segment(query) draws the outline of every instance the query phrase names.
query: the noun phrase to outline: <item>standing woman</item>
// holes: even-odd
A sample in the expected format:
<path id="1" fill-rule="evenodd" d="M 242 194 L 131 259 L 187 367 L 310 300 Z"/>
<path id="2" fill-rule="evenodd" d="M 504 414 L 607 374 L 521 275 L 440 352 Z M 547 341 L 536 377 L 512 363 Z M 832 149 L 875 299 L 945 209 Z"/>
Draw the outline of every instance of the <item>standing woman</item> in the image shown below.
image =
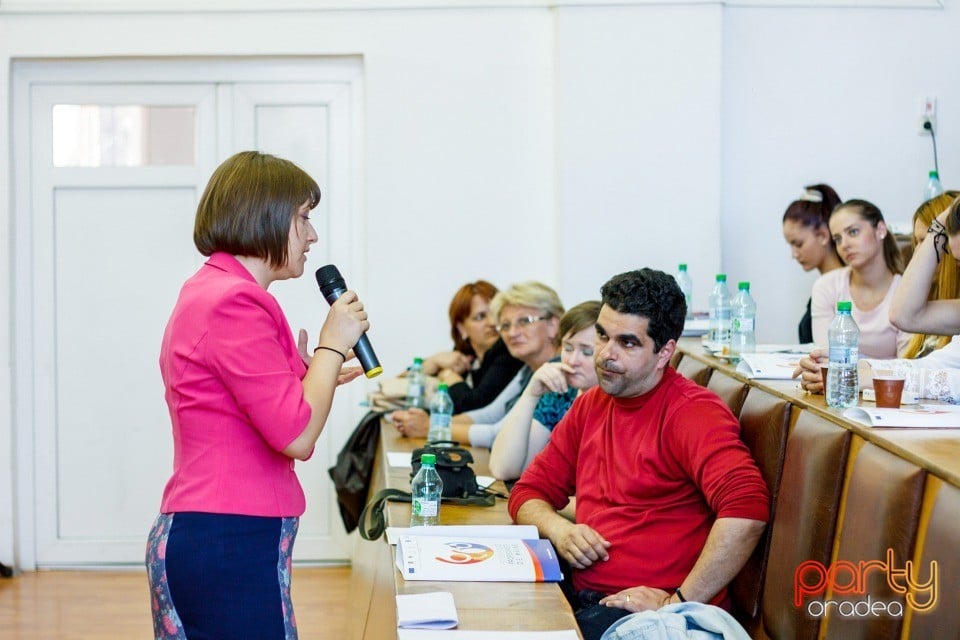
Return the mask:
<path id="1" fill-rule="evenodd" d="M 843 267 L 828 226 L 830 214 L 842 202 L 834 189 L 825 184 L 807 186 L 805 192 L 787 207 L 782 220 L 784 238 L 791 247 L 791 255 L 805 271 L 817 270 L 821 275 Z M 813 342 L 811 300 L 808 299 L 805 315 L 801 319 L 798 329 L 799 342 L 803 344 Z"/>
<path id="2" fill-rule="evenodd" d="M 280 305 L 266 290 L 272 282 L 303 275 L 308 249 L 318 238 L 308 216 L 321 197 L 317 183 L 292 162 L 250 150 L 232 156 L 215 170 L 198 205 L 193 242 L 208 261 L 184 284 L 163 336 L 159 361 L 172 425 L 174 448 L 173 473 L 164 490 L 160 513 L 149 536 L 146 558 L 156 639 L 221 638 L 296 639 L 297 631 L 290 596 L 291 555 L 299 517 L 305 511 L 305 497 L 294 470 L 294 459 L 309 459 L 329 413 L 335 388 L 360 374 L 359 367 L 342 367 L 350 349 L 370 324 L 356 293 L 348 290 L 331 306 L 312 357 L 300 352 Z"/>
<path id="3" fill-rule="evenodd" d="M 893 358 L 904 352 L 912 336 L 897 329 L 889 320 L 890 305 L 903 272 L 903 260 L 894 238 L 887 228 L 881 212 L 876 206 L 866 200 L 848 200 L 831 213 L 829 225 L 837 250 L 847 266 L 822 275 L 814 284 L 812 298 L 813 337 L 817 345 L 826 347 L 828 327 L 835 315 L 837 301 L 852 300 L 852 316 L 860 330 L 859 350 L 862 358 Z"/>

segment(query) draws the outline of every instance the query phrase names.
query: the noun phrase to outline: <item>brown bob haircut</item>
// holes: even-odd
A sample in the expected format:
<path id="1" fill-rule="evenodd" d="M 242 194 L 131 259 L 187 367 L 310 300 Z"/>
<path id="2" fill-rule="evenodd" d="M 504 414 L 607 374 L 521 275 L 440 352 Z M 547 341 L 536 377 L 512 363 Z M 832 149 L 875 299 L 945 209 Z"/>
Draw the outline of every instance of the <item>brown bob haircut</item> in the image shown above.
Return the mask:
<path id="1" fill-rule="evenodd" d="M 479 296 L 489 303 L 498 292 L 497 288 L 492 284 L 484 280 L 480 280 L 462 285 L 454 295 L 449 307 L 449 317 L 451 328 L 451 336 L 454 342 L 454 349 L 467 355 L 476 355 L 468 340 L 462 337 L 457 327 L 458 324 L 466 321 L 470 315 L 471 305 L 474 296 Z"/>
<path id="2" fill-rule="evenodd" d="M 194 226 L 194 243 L 202 255 L 207 256 L 219 251 L 264 259 L 273 267 L 282 267 L 287 261 L 288 240 L 293 216 L 304 203 L 309 203 L 310 209 L 316 207 L 321 197 L 319 186 L 307 173 L 290 161 L 255 151 L 245 151 L 236 154 L 226 160 L 214 171 L 199 202 Z"/>

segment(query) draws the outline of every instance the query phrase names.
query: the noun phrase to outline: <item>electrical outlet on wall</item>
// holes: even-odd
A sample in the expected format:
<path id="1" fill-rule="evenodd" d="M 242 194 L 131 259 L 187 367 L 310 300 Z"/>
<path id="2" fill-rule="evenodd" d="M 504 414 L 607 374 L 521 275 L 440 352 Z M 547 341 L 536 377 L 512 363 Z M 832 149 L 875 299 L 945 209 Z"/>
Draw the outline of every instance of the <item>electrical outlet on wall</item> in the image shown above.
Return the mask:
<path id="1" fill-rule="evenodd" d="M 918 134 L 923 135 L 931 134 L 936 132 L 936 112 L 937 100 L 935 96 L 924 96 L 921 103 Z M 925 126 L 929 121 L 930 129 Z"/>

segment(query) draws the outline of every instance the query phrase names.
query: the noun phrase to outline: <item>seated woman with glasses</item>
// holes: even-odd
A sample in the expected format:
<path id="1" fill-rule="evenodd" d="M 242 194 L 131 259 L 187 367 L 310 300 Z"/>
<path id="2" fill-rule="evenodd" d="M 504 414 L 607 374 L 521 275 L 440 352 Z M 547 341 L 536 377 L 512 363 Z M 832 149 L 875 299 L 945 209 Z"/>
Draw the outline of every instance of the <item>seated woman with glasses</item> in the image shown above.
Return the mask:
<path id="1" fill-rule="evenodd" d="M 496 327 L 510 354 L 524 365 L 495 399 L 484 407 L 454 415 L 451 424 L 452 436 L 454 440 L 475 446 L 490 447 L 498 429 L 497 423 L 503 418 L 523 391 L 536 369 L 558 355 L 559 339 L 559 320 L 565 311 L 555 290 L 539 282 L 527 282 L 514 285 L 496 294 L 490 304 Z M 401 434 L 411 437 L 425 437 L 429 427 L 428 414 L 419 408 L 394 411 L 390 417 Z"/>
<path id="2" fill-rule="evenodd" d="M 524 364 L 512 356 L 500 338 L 489 311 L 489 304 L 497 292 L 496 287 L 487 281 L 480 280 L 462 285 L 455 294 L 449 306 L 449 316 L 454 350 L 434 354 L 423 361 L 424 374 L 435 376 L 448 385 L 455 413 L 460 413 L 485 406 L 495 399 Z"/>
<path id="3" fill-rule="evenodd" d="M 571 308 L 560 320 L 559 333 L 562 337 L 560 362 L 551 361 L 544 364 L 535 372 L 525 390 L 504 419 L 491 449 L 489 468 L 494 477 L 504 480 L 515 480 L 533 459 L 546 445 L 554 428 L 581 392 L 597 385 L 598 381 L 593 358 L 596 323 L 601 307 L 601 301 L 588 301 Z"/>

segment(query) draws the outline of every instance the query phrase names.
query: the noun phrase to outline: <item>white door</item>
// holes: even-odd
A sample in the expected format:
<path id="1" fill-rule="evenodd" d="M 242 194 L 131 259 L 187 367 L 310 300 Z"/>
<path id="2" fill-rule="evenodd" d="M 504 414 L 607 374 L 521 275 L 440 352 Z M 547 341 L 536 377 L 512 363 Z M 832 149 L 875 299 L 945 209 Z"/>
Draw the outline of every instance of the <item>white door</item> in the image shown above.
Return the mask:
<path id="1" fill-rule="evenodd" d="M 303 326 L 315 337 L 326 310 L 311 273 L 322 264 L 338 261 L 345 273 L 363 270 L 351 260 L 355 238 L 353 203 L 356 133 L 351 125 L 356 96 L 344 82 L 260 83 L 278 77 L 247 61 L 226 72 L 222 60 L 202 70 L 202 62 L 143 64 L 143 74 L 128 62 L 119 65 L 83 63 L 72 69 L 40 67 L 16 73 L 16 125 L 15 156 L 21 172 L 15 185 L 16 316 L 18 535 L 23 567 L 142 564 L 145 538 L 159 505 L 160 494 L 172 467 L 172 442 L 157 364 L 161 334 L 182 282 L 203 263 L 191 241 L 195 206 L 211 172 L 222 159 L 239 150 L 253 148 L 292 159 L 319 182 L 324 195 L 315 217 L 321 221 L 320 237 L 304 278 L 270 288 L 287 311 L 293 330 Z M 357 407 L 363 388 L 358 386 L 339 395 L 330 424 L 311 462 L 297 466 L 309 500 L 295 554 L 298 560 L 326 561 L 347 559 L 347 547 L 326 470 L 361 412 Z M 153 74 L 150 83 L 134 80 Z"/>

